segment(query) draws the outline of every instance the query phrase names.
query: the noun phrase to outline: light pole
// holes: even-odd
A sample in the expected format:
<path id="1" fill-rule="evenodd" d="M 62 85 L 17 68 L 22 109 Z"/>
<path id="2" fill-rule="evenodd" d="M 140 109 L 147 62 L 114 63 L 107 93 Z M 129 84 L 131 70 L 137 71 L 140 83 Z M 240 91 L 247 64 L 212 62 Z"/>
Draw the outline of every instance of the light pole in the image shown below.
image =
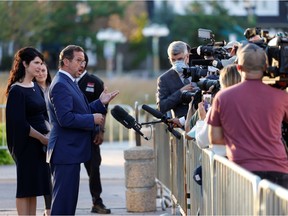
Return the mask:
<path id="1" fill-rule="evenodd" d="M 169 33 L 169 29 L 165 26 L 154 23 L 146 27 L 142 30 L 143 35 L 146 37 L 152 37 L 152 43 L 153 61 L 153 75 L 156 76 L 160 69 L 159 58 L 159 37 L 167 36 Z"/>
<path id="2" fill-rule="evenodd" d="M 115 52 L 116 47 L 116 43 L 122 43 L 126 42 L 126 38 L 121 32 L 111 28 L 106 28 L 108 29 L 103 29 L 98 32 L 96 36 L 96 38 L 100 41 L 104 41 L 104 51 L 103 49 L 104 56 L 106 60 L 106 73 L 108 77 L 112 77 L 113 71 L 113 63 Z"/>
<path id="3" fill-rule="evenodd" d="M 248 18 L 248 23 L 254 25 L 256 20 L 255 19 L 256 2 L 253 0 L 244 0 L 244 8 L 246 9 Z"/>

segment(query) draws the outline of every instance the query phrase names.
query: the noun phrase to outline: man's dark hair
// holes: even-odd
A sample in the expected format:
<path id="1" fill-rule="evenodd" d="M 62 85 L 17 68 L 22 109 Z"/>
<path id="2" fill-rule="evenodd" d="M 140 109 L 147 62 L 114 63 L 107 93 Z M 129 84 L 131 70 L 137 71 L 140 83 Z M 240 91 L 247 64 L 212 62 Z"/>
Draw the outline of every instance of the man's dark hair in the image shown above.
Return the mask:
<path id="1" fill-rule="evenodd" d="M 86 69 L 88 65 L 89 60 L 88 56 L 86 52 L 84 52 L 85 63 L 86 61 L 84 69 L 86 70 Z"/>
<path id="2" fill-rule="evenodd" d="M 74 51 L 79 52 L 83 52 L 84 54 L 84 49 L 82 47 L 75 45 L 69 45 L 63 49 L 60 53 L 59 58 L 59 67 L 62 67 L 64 65 L 63 61 L 65 58 L 71 60 L 74 58 Z"/>

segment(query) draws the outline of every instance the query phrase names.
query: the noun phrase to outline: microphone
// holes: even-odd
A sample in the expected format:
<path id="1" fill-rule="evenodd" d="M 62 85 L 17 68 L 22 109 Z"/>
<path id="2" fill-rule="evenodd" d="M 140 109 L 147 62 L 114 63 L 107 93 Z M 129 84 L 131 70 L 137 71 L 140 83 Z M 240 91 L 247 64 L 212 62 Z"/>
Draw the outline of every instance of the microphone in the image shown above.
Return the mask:
<path id="1" fill-rule="evenodd" d="M 142 109 L 146 111 L 155 117 L 159 119 L 165 118 L 167 117 L 160 112 L 161 111 L 156 110 L 151 107 L 150 107 L 147 105 L 143 104 L 142 107 Z"/>
<path id="2" fill-rule="evenodd" d="M 127 128 L 130 129 L 132 128 L 145 139 L 148 140 L 148 138 L 140 131 L 142 127 L 141 124 L 140 124 L 130 115 L 121 107 L 118 105 L 116 105 L 112 110 L 111 108 L 111 113 L 114 118 L 123 125 Z"/>
<path id="3" fill-rule="evenodd" d="M 168 129 L 176 138 L 180 139 L 182 134 L 177 131 L 173 129 L 173 127 L 169 121 L 167 121 L 171 118 L 166 117 L 164 114 L 157 110 L 152 108 L 147 105 L 143 104 L 142 107 L 142 109 L 146 111 L 155 117 L 159 119 L 161 119 L 161 121 L 165 123 L 168 127 Z"/>

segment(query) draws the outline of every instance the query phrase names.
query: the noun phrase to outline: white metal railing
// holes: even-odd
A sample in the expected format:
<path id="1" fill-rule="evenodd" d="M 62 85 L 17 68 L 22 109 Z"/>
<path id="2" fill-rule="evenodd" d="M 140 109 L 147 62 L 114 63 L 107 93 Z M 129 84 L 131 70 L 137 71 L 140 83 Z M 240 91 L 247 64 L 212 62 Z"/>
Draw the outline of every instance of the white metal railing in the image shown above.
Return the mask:
<path id="1" fill-rule="evenodd" d="M 166 131 L 165 127 L 159 125 L 155 127 L 155 141 L 154 145 L 156 157 L 157 174 L 155 175 L 160 179 L 160 183 L 171 193 L 172 201 L 172 215 L 175 211 L 173 206 L 178 206 L 183 215 L 194 215 L 199 212 L 202 215 L 288 215 L 288 191 L 280 186 L 272 183 L 266 180 L 262 180 L 256 175 L 248 171 L 224 157 L 214 154 L 210 149 L 200 149 L 194 141 L 186 141 L 182 136 L 181 140 L 171 141 L 176 138 Z M 202 186 L 196 184 L 192 176 L 194 170 L 200 165 L 202 165 Z M 168 151 L 164 156 L 158 149 L 164 149 L 165 145 Z M 178 178 L 180 173 L 184 175 L 191 175 L 184 178 Z M 182 152 L 184 144 L 187 144 L 186 152 Z M 163 176 L 173 181 L 168 181 L 166 185 Z M 165 160 L 169 155 L 171 160 Z M 187 202 L 182 201 L 187 198 Z M 168 166 L 167 162 L 171 163 Z M 184 186 L 187 182 L 187 187 Z"/>
<path id="2" fill-rule="evenodd" d="M 287 215 L 288 211 L 288 190 L 285 189 L 277 185 L 266 180 L 262 180 L 259 184 L 259 215 Z"/>
<path id="3" fill-rule="evenodd" d="M 260 181 L 259 177 L 244 169 L 238 165 L 219 155 L 214 155 L 214 166 L 212 172 L 213 177 L 214 175 L 213 190 L 213 215 L 257 215 L 257 186 Z"/>
<path id="4" fill-rule="evenodd" d="M 7 149 L 6 134 L 6 112 L 5 114 L 6 110 L 6 105 L 2 105 L 4 104 L 0 105 L 1 112 L 0 113 L 1 114 L 0 119 L 0 130 L 1 138 L 0 149 Z"/>

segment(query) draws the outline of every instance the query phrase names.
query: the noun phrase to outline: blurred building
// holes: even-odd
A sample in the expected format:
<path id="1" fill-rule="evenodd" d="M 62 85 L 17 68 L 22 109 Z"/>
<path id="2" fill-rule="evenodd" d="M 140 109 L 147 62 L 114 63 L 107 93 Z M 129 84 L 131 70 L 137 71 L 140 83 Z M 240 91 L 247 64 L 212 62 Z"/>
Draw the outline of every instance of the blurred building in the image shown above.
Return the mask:
<path id="1" fill-rule="evenodd" d="M 229 14 L 235 16 L 239 16 L 245 18 L 256 18 L 258 27 L 269 29 L 269 31 L 277 31 L 281 29 L 288 29 L 288 1 L 284 0 L 215 0 L 216 1 L 220 2 L 223 7 L 227 9 Z M 177 14 L 185 14 L 187 9 L 191 3 L 196 2 L 204 5 L 205 13 L 210 14 L 212 9 L 210 4 L 213 0 L 201 0 L 202 1 L 196 0 L 167 0 Z M 160 7 L 163 0 L 155 0 L 155 6 Z M 273 26 L 273 29 L 270 28 Z"/>

